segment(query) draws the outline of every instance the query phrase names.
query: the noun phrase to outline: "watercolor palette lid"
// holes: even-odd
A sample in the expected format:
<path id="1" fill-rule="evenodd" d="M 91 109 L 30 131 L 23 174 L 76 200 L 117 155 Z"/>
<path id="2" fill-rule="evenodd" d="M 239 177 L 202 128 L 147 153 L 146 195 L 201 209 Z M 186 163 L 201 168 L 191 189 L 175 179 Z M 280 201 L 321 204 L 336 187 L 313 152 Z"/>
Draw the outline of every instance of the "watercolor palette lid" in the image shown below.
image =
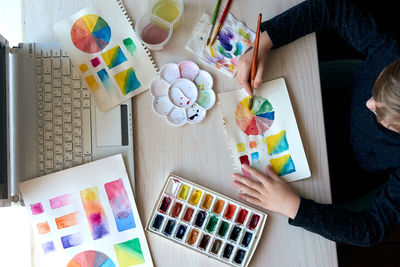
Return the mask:
<path id="1" fill-rule="evenodd" d="M 199 69 L 198 65 L 191 61 L 183 61 L 178 64 L 172 63 L 168 63 L 161 67 L 159 75 L 153 80 L 150 86 L 150 92 L 153 98 L 152 105 L 154 112 L 159 115 L 166 118 L 169 123 L 174 126 L 181 126 L 187 123 L 195 124 L 200 122 L 205 118 L 207 110 L 211 109 L 215 103 L 216 97 L 215 93 L 212 88 L 213 84 L 212 76 L 206 71 Z"/>

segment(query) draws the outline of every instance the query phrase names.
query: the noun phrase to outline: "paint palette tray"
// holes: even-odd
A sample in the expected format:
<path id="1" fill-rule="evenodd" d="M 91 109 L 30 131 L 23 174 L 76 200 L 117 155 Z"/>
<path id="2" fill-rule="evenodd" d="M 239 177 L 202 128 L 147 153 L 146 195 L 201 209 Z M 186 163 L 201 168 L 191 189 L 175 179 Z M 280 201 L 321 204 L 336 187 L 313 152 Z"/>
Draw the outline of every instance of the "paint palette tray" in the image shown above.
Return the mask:
<path id="1" fill-rule="evenodd" d="M 152 105 L 154 112 L 159 115 L 166 118 L 169 123 L 174 126 L 181 126 L 187 123 L 195 124 L 200 122 L 206 117 L 206 111 L 210 109 L 214 104 L 216 99 L 216 95 L 212 88 L 213 84 L 212 76 L 208 72 L 201 70 L 193 61 L 183 61 L 178 64 L 172 63 L 168 63 L 161 67 L 159 75 L 153 80 L 150 86 L 150 92 L 153 98 Z"/>
<path id="2" fill-rule="evenodd" d="M 248 266 L 260 239 L 267 219 L 267 214 L 199 185 L 170 173 L 154 208 L 150 219 L 147 225 L 146 230 L 157 234 L 174 242 L 232 266 Z"/>

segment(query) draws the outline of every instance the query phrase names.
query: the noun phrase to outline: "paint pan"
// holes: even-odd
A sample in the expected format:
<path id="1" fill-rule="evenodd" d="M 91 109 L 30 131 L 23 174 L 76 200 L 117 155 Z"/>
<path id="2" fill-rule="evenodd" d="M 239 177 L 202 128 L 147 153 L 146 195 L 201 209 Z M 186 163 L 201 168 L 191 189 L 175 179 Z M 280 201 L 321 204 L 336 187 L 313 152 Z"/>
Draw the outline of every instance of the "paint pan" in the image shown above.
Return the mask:
<path id="1" fill-rule="evenodd" d="M 267 218 L 266 214 L 216 192 L 170 173 L 167 179 L 150 218 L 146 230 L 156 234 L 171 241 L 232 266 L 248 266 L 259 242 Z"/>

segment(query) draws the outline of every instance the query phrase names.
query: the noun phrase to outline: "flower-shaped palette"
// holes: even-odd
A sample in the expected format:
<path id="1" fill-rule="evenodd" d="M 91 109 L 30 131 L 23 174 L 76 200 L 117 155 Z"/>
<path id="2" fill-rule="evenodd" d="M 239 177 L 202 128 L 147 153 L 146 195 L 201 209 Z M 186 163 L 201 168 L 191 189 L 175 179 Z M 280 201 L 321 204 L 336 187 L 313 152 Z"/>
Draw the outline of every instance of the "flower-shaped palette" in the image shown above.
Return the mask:
<path id="1" fill-rule="evenodd" d="M 206 112 L 215 104 L 216 96 L 212 88 L 213 84 L 213 80 L 210 74 L 206 71 L 202 70 L 192 61 L 183 61 L 179 64 L 169 63 L 161 67 L 159 76 L 153 80 L 150 86 L 150 92 L 153 97 L 152 107 L 155 113 L 166 118 L 171 125 L 178 126 L 184 125 L 187 122 L 194 124 L 201 122 L 206 117 Z"/>

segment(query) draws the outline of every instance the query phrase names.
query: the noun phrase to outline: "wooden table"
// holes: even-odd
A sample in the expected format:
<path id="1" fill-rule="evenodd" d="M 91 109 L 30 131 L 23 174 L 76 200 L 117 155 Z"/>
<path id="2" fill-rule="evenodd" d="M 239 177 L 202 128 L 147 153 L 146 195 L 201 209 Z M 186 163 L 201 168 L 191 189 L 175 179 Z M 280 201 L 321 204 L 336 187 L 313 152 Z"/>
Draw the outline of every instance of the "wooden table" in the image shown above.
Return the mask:
<path id="1" fill-rule="evenodd" d="M 150 93 L 146 92 L 133 98 L 134 112 L 135 167 L 136 177 L 136 199 L 143 225 L 147 223 L 156 199 L 168 174 L 174 173 L 228 196 L 237 199 L 237 190 L 231 185 L 233 168 L 222 125 L 222 117 L 217 105 L 210 110 L 202 123 L 175 128 L 169 125 L 164 118 L 158 117 L 152 110 Z M 320 87 L 316 40 L 314 33 L 270 53 L 263 80 L 269 80 L 279 77 L 284 77 L 286 81 L 312 175 L 309 179 L 292 183 L 293 188 L 301 195 L 325 203 L 331 203 L 331 197 Z M 337 266 L 337 259 L 335 243 L 297 227 L 290 226 L 286 217 L 267 211 L 269 217 L 261 240 L 250 266 Z M 178 63 L 182 60 L 193 60 L 203 69 L 211 72 L 214 79 L 214 91 L 221 92 L 240 88 L 236 80 L 215 71 L 200 62 L 184 47 L 193 29 L 203 12 L 212 13 L 215 5 L 215 1 L 199 0 L 185 0 L 183 20 L 174 32 L 171 41 L 163 50 L 152 53 L 159 67 L 168 62 Z M 51 27 L 56 22 L 91 4 L 94 0 L 24 0 L 26 40 L 36 42 L 57 41 Z M 218 262 L 152 234 L 147 234 L 149 244 L 155 266 L 204 266 L 208 264 L 215 266 L 226 266 Z M 250 1 L 234 0 L 230 8 L 230 12 L 252 29 L 256 29 L 256 13 L 261 12 L 264 19 L 268 19 L 301 2 L 297 0 L 275 0 L 271 1 L 255 0 Z M 145 10 L 145 0 L 123 0 L 132 19 L 137 19 Z M 221 9 L 225 6 L 226 0 L 221 3 Z"/>

